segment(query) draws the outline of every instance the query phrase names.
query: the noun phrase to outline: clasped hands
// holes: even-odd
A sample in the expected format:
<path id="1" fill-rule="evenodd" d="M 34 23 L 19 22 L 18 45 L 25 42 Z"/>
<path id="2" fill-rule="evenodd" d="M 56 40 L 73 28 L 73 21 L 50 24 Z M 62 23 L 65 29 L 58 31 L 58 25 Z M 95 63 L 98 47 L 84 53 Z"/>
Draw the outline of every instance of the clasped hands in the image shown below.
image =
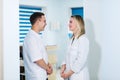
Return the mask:
<path id="1" fill-rule="evenodd" d="M 66 71 L 65 73 L 66 65 L 63 65 L 61 69 L 61 72 L 60 73 L 62 78 L 66 79 L 67 78 L 71 76 L 74 72 L 71 70 L 70 69 L 67 73 Z"/>
<path id="2" fill-rule="evenodd" d="M 48 65 L 48 66 L 46 70 L 48 75 L 52 74 L 53 71 L 52 66 L 49 62 Z"/>

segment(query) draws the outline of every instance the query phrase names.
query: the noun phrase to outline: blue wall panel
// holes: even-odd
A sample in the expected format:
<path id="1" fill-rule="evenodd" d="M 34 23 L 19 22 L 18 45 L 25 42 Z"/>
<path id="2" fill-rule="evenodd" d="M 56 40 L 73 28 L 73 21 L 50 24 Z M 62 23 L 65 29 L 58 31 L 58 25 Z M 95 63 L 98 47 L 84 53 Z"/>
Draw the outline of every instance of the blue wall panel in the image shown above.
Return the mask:
<path id="1" fill-rule="evenodd" d="M 72 15 L 79 15 L 83 17 L 84 16 L 84 12 L 83 7 L 78 7 L 80 8 L 72 8 Z"/>

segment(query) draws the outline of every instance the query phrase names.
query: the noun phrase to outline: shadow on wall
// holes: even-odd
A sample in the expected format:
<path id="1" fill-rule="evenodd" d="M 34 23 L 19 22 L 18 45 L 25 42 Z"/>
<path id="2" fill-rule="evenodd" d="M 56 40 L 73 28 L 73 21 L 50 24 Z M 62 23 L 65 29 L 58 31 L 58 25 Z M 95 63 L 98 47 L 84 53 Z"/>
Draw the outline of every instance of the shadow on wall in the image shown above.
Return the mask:
<path id="1" fill-rule="evenodd" d="M 100 65 L 101 57 L 101 49 L 100 45 L 96 42 L 95 38 L 94 27 L 95 27 L 91 20 L 87 19 L 85 21 L 86 27 L 86 31 L 90 44 L 89 52 L 88 59 L 88 67 L 90 75 L 90 80 L 99 80 L 99 76 L 98 78 Z"/>

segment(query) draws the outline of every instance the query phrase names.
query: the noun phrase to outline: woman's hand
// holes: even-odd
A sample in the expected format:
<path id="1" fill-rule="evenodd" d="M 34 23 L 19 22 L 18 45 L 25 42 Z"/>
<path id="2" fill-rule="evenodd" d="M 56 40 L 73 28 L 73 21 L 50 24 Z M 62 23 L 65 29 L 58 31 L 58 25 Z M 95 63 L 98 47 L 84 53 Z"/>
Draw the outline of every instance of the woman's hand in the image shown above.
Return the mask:
<path id="1" fill-rule="evenodd" d="M 71 70 L 70 71 L 62 73 L 61 76 L 61 77 L 65 79 L 71 76 L 74 72 Z"/>
<path id="2" fill-rule="evenodd" d="M 66 64 L 65 64 L 63 65 L 62 65 L 60 73 L 61 75 L 61 77 L 64 72 L 66 68 Z"/>

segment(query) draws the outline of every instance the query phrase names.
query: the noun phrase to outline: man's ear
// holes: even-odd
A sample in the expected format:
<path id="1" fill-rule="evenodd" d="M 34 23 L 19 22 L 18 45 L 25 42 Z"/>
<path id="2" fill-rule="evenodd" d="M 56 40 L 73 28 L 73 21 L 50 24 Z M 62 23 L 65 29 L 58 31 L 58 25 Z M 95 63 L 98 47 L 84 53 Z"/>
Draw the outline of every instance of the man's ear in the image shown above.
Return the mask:
<path id="1" fill-rule="evenodd" d="M 40 17 L 39 19 L 37 19 L 36 23 L 37 21 L 37 23 L 41 22 L 41 21 Z"/>

